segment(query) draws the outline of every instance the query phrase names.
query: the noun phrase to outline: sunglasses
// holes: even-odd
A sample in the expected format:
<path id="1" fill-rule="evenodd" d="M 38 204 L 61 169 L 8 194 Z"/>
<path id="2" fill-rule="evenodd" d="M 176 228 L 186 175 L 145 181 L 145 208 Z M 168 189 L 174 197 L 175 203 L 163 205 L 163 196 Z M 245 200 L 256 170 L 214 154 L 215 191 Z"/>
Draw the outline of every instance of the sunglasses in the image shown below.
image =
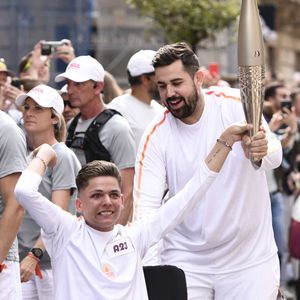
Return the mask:
<path id="1" fill-rule="evenodd" d="M 73 105 L 69 102 L 71 101 L 65 100 L 64 101 L 64 107 L 67 106 L 71 107 L 69 108 L 74 108 L 74 106 L 71 106 Z"/>

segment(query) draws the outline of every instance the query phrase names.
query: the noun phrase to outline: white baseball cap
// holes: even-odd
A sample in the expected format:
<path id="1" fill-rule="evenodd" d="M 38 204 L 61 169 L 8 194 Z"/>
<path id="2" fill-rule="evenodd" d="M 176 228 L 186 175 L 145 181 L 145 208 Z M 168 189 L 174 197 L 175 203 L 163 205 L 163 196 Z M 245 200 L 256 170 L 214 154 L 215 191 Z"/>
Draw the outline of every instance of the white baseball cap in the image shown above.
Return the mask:
<path id="1" fill-rule="evenodd" d="M 96 82 L 103 82 L 104 78 L 104 70 L 101 64 L 95 59 L 88 55 L 86 56 L 79 56 L 72 60 L 68 65 L 65 72 L 56 76 L 54 81 L 58 82 L 69 79 L 75 82 L 82 82 L 90 80 L 94 80 Z"/>
<path id="2" fill-rule="evenodd" d="M 130 58 L 128 63 L 127 68 L 131 76 L 136 77 L 134 76 L 139 76 L 143 74 L 153 73 L 155 70 L 152 64 L 152 61 L 156 53 L 156 51 L 150 50 L 141 50 L 136 53 Z"/>
<path id="3" fill-rule="evenodd" d="M 52 108 L 61 115 L 64 109 L 64 103 L 62 98 L 56 90 L 46 85 L 42 84 L 37 86 L 30 90 L 27 94 L 19 95 L 16 100 L 16 104 L 20 106 L 22 105 L 29 96 L 31 98 L 42 107 L 51 108 Z"/>

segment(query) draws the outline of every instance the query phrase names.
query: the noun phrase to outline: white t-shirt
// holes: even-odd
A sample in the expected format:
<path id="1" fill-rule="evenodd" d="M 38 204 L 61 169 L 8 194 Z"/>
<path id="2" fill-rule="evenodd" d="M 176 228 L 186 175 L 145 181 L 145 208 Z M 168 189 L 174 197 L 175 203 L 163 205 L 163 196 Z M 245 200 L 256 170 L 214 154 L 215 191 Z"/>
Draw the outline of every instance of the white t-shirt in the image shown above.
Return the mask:
<path id="1" fill-rule="evenodd" d="M 183 220 L 187 212 L 192 210 L 198 203 L 203 195 L 215 178 L 217 174 L 209 170 L 205 164 L 199 161 L 199 165 L 193 177 L 187 184 L 184 189 L 156 213 L 149 217 L 125 227 L 117 224 L 111 232 L 104 232 L 98 231 L 88 226 L 83 218 L 78 219 L 43 197 L 37 190 L 42 179 L 37 173 L 27 170 L 23 172 L 17 184 L 15 191 L 18 202 L 30 213 L 32 217 L 42 228 L 42 237 L 51 259 L 53 274 L 55 299 L 74 300 L 92 299 L 103 300 L 147 300 L 148 298 L 142 267 L 142 259 L 149 247 L 160 240 L 163 236 Z"/>
<path id="2" fill-rule="evenodd" d="M 135 97 L 129 94 L 124 94 L 113 99 L 108 105 L 108 107 L 116 110 L 120 112 L 127 120 L 134 134 L 136 146 L 137 149 L 143 133 L 151 121 L 160 113 L 165 109 L 160 104 L 153 99 L 149 105 L 139 100 Z"/>
<path id="3" fill-rule="evenodd" d="M 251 162 L 245 156 L 240 142 L 235 143 L 218 177 L 211 186 L 193 211 L 189 213 L 185 220 L 166 236 L 163 241 L 161 256 L 161 264 L 174 264 L 186 271 L 187 281 L 192 280 L 189 274 L 206 273 L 214 274 L 230 272 L 258 264 L 270 258 L 276 251 L 272 228 L 270 202 L 265 173 L 266 169 L 274 168 L 280 165 L 282 152 L 280 144 L 274 135 L 268 132 L 269 146 L 270 152 L 263 160 L 260 168 L 254 168 Z M 138 218 L 156 210 L 161 206 L 166 183 L 171 197 L 180 191 L 185 184 L 193 175 L 199 164 L 207 155 L 214 144 L 226 127 L 235 122 L 239 122 L 245 119 L 240 99 L 239 90 L 226 88 L 225 92 L 217 91 L 204 91 L 205 106 L 204 111 L 199 121 L 192 125 L 188 125 L 175 118 L 167 111 L 156 119 L 147 129 L 142 138 L 137 155 L 134 186 L 135 217 Z M 157 262 L 157 253 L 149 253 L 145 262 L 150 265 Z"/>

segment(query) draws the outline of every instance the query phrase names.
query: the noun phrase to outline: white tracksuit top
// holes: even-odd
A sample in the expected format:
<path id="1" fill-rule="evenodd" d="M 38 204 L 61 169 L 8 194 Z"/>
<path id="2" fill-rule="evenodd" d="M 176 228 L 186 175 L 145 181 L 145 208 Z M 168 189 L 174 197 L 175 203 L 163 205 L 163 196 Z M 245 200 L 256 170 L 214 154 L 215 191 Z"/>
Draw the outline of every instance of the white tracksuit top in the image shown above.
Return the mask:
<path id="1" fill-rule="evenodd" d="M 55 300 L 148 300 L 142 265 L 142 259 L 148 248 L 183 220 L 186 213 L 194 208 L 201 199 L 206 190 L 215 178 L 217 174 L 209 170 L 205 164 L 199 159 L 198 168 L 186 187 L 172 199 L 168 205 L 164 205 L 157 213 L 127 227 L 117 224 L 112 232 L 100 232 L 88 226 L 82 217 L 78 219 L 46 199 L 37 191 L 42 178 L 36 173 L 28 170 L 24 171 L 17 184 L 15 191 L 17 199 L 21 205 L 25 208 L 42 229 L 42 237 L 50 256 L 53 270 Z"/>
<path id="2" fill-rule="evenodd" d="M 266 261 L 276 253 L 276 247 L 273 235 L 270 202 L 265 173 L 265 169 L 273 169 L 280 165 L 282 154 L 281 145 L 272 133 L 267 132 L 269 143 L 269 153 L 263 160 L 260 168 L 255 169 L 250 160 L 246 158 L 240 142 L 235 143 L 232 150 L 218 176 L 198 204 L 177 227 L 165 236 L 161 248 L 161 263 L 177 265 L 185 271 L 188 282 L 190 273 L 200 273 L 217 274 L 235 271 Z M 205 102 L 204 112 L 197 123 L 188 125 L 175 118 L 167 110 L 148 127 L 140 143 L 137 155 L 134 187 L 135 217 L 138 218 L 156 210 L 161 206 L 163 195 L 167 184 L 171 197 L 180 191 L 197 170 L 197 161 L 206 157 L 214 144 L 226 127 L 233 123 L 245 120 L 238 89 L 225 88 L 221 91 L 213 90 L 203 90 Z M 156 264 L 157 253 L 150 251 L 146 257 L 145 264 Z M 264 124 L 265 128 L 269 130 L 268 125 Z"/>

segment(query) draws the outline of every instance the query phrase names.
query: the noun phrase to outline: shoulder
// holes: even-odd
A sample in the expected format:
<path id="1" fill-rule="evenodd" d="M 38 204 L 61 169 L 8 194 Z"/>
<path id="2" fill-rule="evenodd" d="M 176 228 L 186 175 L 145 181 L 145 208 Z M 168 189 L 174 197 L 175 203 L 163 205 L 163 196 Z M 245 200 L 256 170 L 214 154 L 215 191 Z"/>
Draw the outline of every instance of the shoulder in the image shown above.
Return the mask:
<path id="1" fill-rule="evenodd" d="M 80 164 L 74 152 L 63 143 L 62 142 L 54 145 L 53 148 L 55 151 L 57 155 L 58 163 L 60 162 L 64 164 L 71 164 L 75 166 L 76 168 L 80 168 Z"/>
<path id="2" fill-rule="evenodd" d="M 115 130 L 126 131 L 131 130 L 128 122 L 125 117 L 121 116 L 123 115 L 115 114 L 108 120 L 104 127 L 106 129 Z"/>
<path id="3" fill-rule="evenodd" d="M 210 88 L 206 90 L 203 90 L 204 96 L 207 99 L 213 100 L 219 103 L 227 105 L 241 103 L 241 101 L 240 90 L 235 88 L 225 87 L 219 87 L 215 86 Z"/>
<path id="4" fill-rule="evenodd" d="M 107 104 L 107 108 L 116 108 L 125 107 L 127 104 L 129 100 L 130 103 L 131 97 L 132 99 L 131 95 L 127 94 L 123 94 L 115 98 L 110 102 Z"/>

